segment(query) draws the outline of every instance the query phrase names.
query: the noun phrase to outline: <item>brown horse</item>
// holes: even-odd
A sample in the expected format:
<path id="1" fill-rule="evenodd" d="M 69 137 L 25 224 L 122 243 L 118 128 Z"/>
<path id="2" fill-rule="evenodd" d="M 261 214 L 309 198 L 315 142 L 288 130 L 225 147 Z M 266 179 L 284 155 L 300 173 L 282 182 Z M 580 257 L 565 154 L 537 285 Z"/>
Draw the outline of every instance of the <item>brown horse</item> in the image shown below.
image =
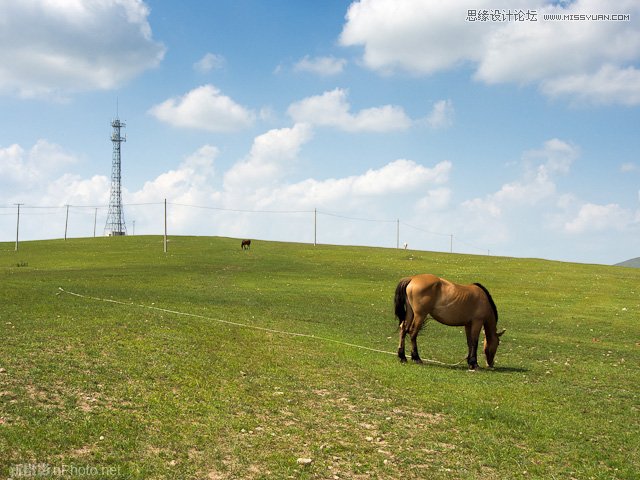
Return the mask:
<path id="1" fill-rule="evenodd" d="M 251 244 L 251 240 L 250 239 L 246 239 L 241 241 L 241 247 L 243 250 L 246 249 L 250 249 Z"/>
<path id="2" fill-rule="evenodd" d="M 416 339 L 428 315 L 444 325 L 465 327 L 468 347 L 467 362 L 471 370 L 477 369 L 477 351 L 480 332 L 483 327 L 485 332 L 484 351 L 488 366 L 493 368 L 495 356 L 503 331 L 497 332 L 498 311 L 489 291 L 478 283 L 470 285 L 459 285 L 430 274 L 420 274 L 400 280 L 395 293 L 395 312 L 400 328 L 400 341 L 398 351 L 398 356 L 402 362 L 406 362 L 405 349 L 405 336 L 409 332 L 412 344 L 411 359 L 418 363 L 422 363 L 418 350 Z"/>

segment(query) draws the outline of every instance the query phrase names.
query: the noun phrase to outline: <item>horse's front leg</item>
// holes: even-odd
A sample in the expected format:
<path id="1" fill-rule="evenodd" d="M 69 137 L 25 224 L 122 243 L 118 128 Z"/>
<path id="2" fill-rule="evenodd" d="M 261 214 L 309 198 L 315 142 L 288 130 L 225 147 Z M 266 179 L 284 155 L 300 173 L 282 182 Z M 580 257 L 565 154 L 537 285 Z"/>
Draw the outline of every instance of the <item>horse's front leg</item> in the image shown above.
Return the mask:
<path id="1" fill-rule="evenodd" d="M 398 357 L 402 363 L 406 363 L 407 360 L 405 352 L 405 339 L 407 332 L 406 327 L 405 329 L 406 320 L 400 324 L 400 335 L 398 351 Z"/>
<path id="2" fill-rule="evenodd" d="M 479 337 L 480 332 L 482 325 L 481 323 L 477 323 L 477 324 L 473 322 L 465 326 L 468 348 L 468 354 L 467 359 L 468 365 L 470 370 L 475 370 L 478 368 L 477 357 L 477 353 Z"/>

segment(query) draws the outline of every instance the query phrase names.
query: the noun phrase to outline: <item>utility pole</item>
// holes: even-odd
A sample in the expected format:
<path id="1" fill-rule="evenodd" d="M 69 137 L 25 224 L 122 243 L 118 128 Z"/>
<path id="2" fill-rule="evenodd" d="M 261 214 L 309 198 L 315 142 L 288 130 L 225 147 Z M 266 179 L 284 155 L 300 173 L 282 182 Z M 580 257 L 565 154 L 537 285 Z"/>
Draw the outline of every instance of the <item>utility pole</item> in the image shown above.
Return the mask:
<path id="1" fill-rule="evenodd" d="M 17 207 L 17 221 L 16 234 L 15 251 L 19 251 L 19 228 L 20 210 L 20 206 L 25 204 L 21 203 L 16 203 Z"/>
<path id="2" fill-rule="evenodd" d="M 69 206 L 67 203 L 66 208 L 66 213 L 65 228 L 64 239 L 66 242 L 67 238 L 68 221 L 69 215 Z"/>
<path id="3" fill-rule="evenodd" d="M 318 245 L 317 244 L 317 209 L 314 209 L 314 246 Z"/>
<path id="4" fill-rule="evenodd" d="M 400 221 L 401 220 L 397 219 L 397 247 L 395 248 L 399 249 L 400 243 L 399 244 L 400 234 Z"/>
<path id="5" fill-rule="evenodd" d="M 165 197 L 164 204 L 164 253 L 167 253 L 167 201 Z"/>
<path id="6" fill-rule="evenodd" d="M 96 207 L 94 215 L 94 230 L 93 235 L 94 239 L 96 237 L 96 233 L 97 217 L 97 213 L 98 209 Z"/>

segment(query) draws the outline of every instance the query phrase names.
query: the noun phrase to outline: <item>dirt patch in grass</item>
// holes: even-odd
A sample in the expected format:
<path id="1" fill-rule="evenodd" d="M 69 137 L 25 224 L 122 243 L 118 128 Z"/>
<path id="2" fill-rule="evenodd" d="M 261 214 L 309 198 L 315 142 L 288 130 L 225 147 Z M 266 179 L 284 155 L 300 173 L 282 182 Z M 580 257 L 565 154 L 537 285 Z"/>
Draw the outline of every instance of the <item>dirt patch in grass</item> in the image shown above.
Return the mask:
<path id="1" fill-rule="evenodd" d="M 418 445 L 430 445 L 431 449 L 425 457 L 437 463 L 447 456 L 465 457 L 459 452 L 454 452 L 455 446 L 434 442 L 430 438 L 444 431 L 449 420 L 443 413 L 423 411 L 418 407 L 398 402 L 362 387 L 349 389 L 330 381 L 308 390 L 298 389 L 290 391 L 284 388 L 265 392 L 265 410 L 248 415 L 239 412 L 238 423 L 248 425 L 238 430 L 231 441 L 236 447 L 227 452 L 220 468 L 208 470 L 212 478 L 262 478 L 272 470 L 287 471 L 295 478 L 380 478 L 399 478 L 409 468 L 413 471 L 418 470 L 413 457 Z M 311 459 L 309 464 L 297 464 L 298 458 Z"/>

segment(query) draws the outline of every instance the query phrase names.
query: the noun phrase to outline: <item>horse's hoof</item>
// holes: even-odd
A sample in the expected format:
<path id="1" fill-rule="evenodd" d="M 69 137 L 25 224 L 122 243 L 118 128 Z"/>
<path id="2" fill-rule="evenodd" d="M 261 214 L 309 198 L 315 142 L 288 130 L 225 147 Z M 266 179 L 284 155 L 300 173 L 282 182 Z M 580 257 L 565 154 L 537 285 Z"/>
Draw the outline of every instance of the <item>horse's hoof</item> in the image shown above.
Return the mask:
<path id="1" fill-rule="evenodd" d="M 405 357 L 399 357 L 400 364 L 401 363 L 407 363 L 407 358 Z"/>
<path id="2" fill-rule="evenodd" d="M 478 369 L 479 368 L 477 364 L 475 365 L 469 365 L 469 369 L 468 371 L 472 372 L 476 372 Z"/>
<path id="3" fill-rule="evenodd" d="M 412 358 L 412 361 L 416 364 L 420 364 L 420 365 L 424 363 L 422 359 L 420 358 Z"/>

